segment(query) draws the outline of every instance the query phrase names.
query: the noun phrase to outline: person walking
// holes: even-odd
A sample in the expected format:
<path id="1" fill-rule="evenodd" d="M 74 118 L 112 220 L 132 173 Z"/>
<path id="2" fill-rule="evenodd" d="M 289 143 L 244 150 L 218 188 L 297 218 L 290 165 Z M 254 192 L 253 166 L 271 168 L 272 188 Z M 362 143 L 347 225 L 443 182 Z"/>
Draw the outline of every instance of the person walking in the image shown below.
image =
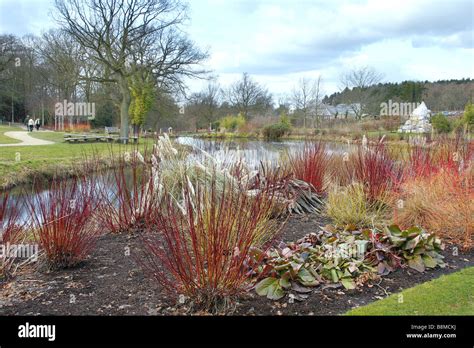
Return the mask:
<path id="1" fill-rule="evenodd" d="M 40 127 L 40 120 L 38 117 L 35 121 L 35 126 L 37 131 L 39 131 Z"/>
<path id="2" fill-rule="evenodd" d="M 28 130 L 31 132 L 33 132 L 34 124 L 34 120 L 31 118 L 29 118 L 28 123 Z"/>

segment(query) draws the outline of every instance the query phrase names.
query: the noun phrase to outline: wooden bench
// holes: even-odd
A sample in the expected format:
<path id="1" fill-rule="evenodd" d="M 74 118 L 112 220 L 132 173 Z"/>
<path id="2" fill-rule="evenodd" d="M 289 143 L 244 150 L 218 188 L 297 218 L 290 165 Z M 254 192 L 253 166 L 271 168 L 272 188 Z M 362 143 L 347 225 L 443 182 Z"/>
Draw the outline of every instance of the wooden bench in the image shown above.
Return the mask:
<path id="1" fill-rule="evenodd" d="M 101 141 L 108 142 L 123 142 L 126 138 L 116 136 L 106 135 L 105 136 L 101 135 L 85 135 L 77 134 L 79 135 L 71 134 L 67 134 L 67 137 L 65 134 L 65 141 L 69 143 L 88 142 L 97 142 Z M 138 143 L 138 137 L 136 136 L 132 136 L 128 138 L 129 141 L 134 143 L 134 144 Z"/>
<path id="2" fill-rule="evenodd" d="M 120 129 L 117 127 L 105 127 L 105 133 L 108 134 L 118 134 L 120 133 Z"/>
<path id="3" fill-rule="evenodd" d="M 88 135 L 90 136 L 86 136 L 70 137 L 65 139 L 65 141 L 70 143 L 85 142 L 93 142 L 106 141 L 110 141 L 114 139 L 114 137 L 100 136 L 101 135 L 93 136 L 92 136 Z"/>
<path id="4" fill-rule="evenodd" d="M 68 138 L 66 138 L 65 141 L 69 143 L 75 143 L 81 141 L 81 142 L 84 141 L 84 138 L 70 137 Z"/>
<path id="5" fill-rule="evenodd" d="M 86 137 L 90 135 L 84 134 L 64 134 L 64 138 L 72 138 L 76 137 L 77 138 L 82 137 Z"/>

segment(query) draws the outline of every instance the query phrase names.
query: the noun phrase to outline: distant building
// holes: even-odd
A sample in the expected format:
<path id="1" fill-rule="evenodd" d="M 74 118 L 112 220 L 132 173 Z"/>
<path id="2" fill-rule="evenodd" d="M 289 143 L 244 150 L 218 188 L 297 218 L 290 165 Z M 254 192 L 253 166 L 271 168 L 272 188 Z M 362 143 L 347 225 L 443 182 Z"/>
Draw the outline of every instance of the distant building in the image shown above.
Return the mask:
<path id="1" fill-rule="evenodd" d="M 359 115 L 361 108 L 361 103 L 355 103 L 353 104 L 339 104 L 335 106 L 326 104 L 321 104 L 318 109 L 318 115 L 326 119 L 334 119 L 355 118 L 358 113 Z"/>

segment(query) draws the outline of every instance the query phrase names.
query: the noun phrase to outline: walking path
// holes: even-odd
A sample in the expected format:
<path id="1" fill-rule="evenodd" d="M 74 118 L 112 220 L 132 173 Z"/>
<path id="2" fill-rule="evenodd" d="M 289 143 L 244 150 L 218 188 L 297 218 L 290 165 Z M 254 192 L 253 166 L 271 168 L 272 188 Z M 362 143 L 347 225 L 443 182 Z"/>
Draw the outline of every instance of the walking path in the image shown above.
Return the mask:
<path id="1" fill-rule="evenodd" d="M 30 146 L 47 145 L 54 144 L 54 142 L 45 140 L 38 139 L 31 137 L 27 131 L 8 131 L 10 132 L 5 132 L 4 135 L 14 139 L 20 140 L 21 142 L 22 143 L 6 144 L 0 144 L 0 147 L 23 146 Z"/>

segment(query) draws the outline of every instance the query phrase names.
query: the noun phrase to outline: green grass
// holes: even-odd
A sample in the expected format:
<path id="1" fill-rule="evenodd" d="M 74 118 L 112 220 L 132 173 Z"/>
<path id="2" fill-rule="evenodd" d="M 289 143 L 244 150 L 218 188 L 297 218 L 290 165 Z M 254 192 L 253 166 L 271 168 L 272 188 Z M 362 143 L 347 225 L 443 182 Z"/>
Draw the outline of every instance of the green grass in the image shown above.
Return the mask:
<path id="1" fill-rule="evenodd" d="M 398 294 L 394 294 L 385 299 L 374 302 L 365 306 L 353 309 L 346 313 L 346 315 L 455 315 L 474 315 L 474 267 L 470 267 L 449 275 L 444 275 L 438 278 L 411 288 L 405 290 Z M 399 298 L 403 299 L 403 303 L 399 303 Z M 399 297 L 400 293 L 404 297 Z"/>
<path id="2" fill-rule="evenodd" d="M 12 131 L 21 131 L 22 129 L 18 127 L 0 126 L 0 144 L 10 144 L 19 143 L 20 141 L 9 137 L 4 135 L 5 132 Z"/>
<path id="3" fill-rule="evenodd" d="M 43 140 L 51 141 L 59 143 L 64 143 L 64 132 L 44 132 L 40 131 L 40 132 L 33 131 L 33 132 L 28 134 L 32 137 Z"/>
<path id="4" fill-rule="evenodd" d="M 94 153 L 103 158 L 109 157 L 111 151 L 115 154 L 135 149 L 134 145 L 126 145 L 106 143 L 85 143 L 71 144 L 64 142 L 63 133 L 59 132 L 32 132 L 32 136 L 40 139 L 54 141 L 55 144 L 36 146 L 17 146 L 0 148 L 0 186 L 9 187 L 20 184 L 31 182 L 34 176 L 37 175 L 47 178 L 57 171 L 61 172 L 66 172 L 70 171 L 73 165 L 83 161 L 86 156 L 91 157 Z M 152 139 L 140 140 L 139 148 L 143 149 L 146 143 L 151 149 Z M 19 161 L 16 160 L 18 155 L 20 156 Z"/>

